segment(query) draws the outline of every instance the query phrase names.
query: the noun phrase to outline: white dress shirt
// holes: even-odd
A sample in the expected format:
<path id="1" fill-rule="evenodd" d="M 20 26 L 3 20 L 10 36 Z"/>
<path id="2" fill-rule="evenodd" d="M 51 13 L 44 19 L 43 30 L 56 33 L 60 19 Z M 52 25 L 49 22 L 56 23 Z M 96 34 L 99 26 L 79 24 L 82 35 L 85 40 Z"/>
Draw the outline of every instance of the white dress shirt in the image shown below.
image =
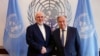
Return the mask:
<path id="1" fill-rule="evenodd" d="M 41 32 L 43 36 L 44 40 L 46 40 L 46 34 L 45 30 L 44 25 L 38 25 Z"/>

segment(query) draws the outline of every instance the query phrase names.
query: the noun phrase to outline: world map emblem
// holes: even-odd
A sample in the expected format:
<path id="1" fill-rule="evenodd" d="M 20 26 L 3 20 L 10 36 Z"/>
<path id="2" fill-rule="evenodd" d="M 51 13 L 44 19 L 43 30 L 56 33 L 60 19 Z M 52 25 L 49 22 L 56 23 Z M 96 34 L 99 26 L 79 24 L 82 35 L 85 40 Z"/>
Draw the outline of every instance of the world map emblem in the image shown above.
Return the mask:
<path id="1" fill-rule="evenodd" d="M 22 22 L 18 20 L 18 18 L 16 14 L 13 13 L 11 14 L 7 17 L 7 21 L 9 21 L 5 24 L 7 25 L 6 28 L 6 32 L 7 32 L 6 36 L 10 38 L 18 38 L 20 35 L 21 37 L 21 35 L 24 31 L 23 27 Z"/>
<path id="2" fill-rule="evenodd" d="M 92 24 L 92 20 L 91 22 L 89 16 L 87 13 L 83 13 L 79 15 L 76 20 L 75 24 L 78 28 L 79 33 L 80 37 L 84 39 L 92 37 L 94 34 L 95 30 Z"/>
<path id="3" fill-rule="evenodd" d="M 31 24 L 35 23 L 35 17 L 34 19 L 35 15 L 35 14 L 37 11 L 41 11 L 46 15 L 45 22 L 47 24 L 52 28 L 56 28 L 57 26 L 57 21 L 56 20 L 57 16 L 62 15 L 67 16 L 68 24 L 70 22 L 71 18 L 71 7 L 68 1 L 66 0 L 31 0 L 33 1 L 29 4 L 28 13 L 27 11 L 28 17 L 28 19 L 30 23 Z"/>

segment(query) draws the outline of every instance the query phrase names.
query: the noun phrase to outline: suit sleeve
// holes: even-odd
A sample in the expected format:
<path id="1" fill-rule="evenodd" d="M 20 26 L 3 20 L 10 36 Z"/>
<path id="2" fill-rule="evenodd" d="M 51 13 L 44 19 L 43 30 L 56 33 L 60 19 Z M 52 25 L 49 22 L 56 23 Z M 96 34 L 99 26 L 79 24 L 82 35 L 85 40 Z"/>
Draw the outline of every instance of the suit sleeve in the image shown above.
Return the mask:
<path id="1" fill-rule="evenodd" d="M 48 31 L 50 36 L 49 35 L 50 39 L 49 37 L 49 43 L 47 49 L 47 53 L 49 53 L 53 50 L 52 49 L 53 42 L 51 29 L 52 28 L 48 27 Z"/>
<path id="2" fill-rule="evenodd" d="M 42 46 L 36 43 L 33 39 L 34 35 L 33 37 L 32 31 L 30 27 L 28 27 L 26 33 L 26 38 L 27 44 L 33 48 L 34 48 L 39 51 L 41 51 L 42 47 Z"/>
<path id="3" fill-rule="evenodd" d="M 76 46 L 77 56 L 81 56 L 80 44 L 80 39 L 77 29 L 76 30 L 76 43 L 75 41 Z"/>
<path id="4" fill-rule="evenodd" d="M 52 37 L 50 37 L 49 47 L 48 45 L 47 49 L 47 53 L 50 53 L 52 49 Z"/>

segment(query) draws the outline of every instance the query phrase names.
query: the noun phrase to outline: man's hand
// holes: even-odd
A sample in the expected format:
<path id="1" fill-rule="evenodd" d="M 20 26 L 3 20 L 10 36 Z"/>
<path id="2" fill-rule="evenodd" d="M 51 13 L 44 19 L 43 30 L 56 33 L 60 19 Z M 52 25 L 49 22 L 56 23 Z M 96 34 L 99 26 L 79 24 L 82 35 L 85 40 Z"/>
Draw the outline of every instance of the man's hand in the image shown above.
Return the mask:
<path id="1" fill-rule="evenodd" d="M 45 47 L 43 46 L 41 50 L 41 54 L 45 54 L 47 51 Z"/>

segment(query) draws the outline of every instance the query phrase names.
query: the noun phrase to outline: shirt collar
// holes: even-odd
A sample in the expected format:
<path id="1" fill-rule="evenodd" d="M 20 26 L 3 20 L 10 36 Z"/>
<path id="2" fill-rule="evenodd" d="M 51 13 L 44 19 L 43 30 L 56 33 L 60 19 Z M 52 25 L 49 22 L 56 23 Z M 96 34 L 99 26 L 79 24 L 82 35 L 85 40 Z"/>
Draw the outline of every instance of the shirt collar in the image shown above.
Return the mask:
<path id="1" fill-rule="evenodd" d="M 67 31 L 67 27 L 63 30 L 66 31 Z M 60 30 L 62 30 L 61 27 Z"/>
<path id="2" fill-rule="evenodd" d="M 44 25 L 42 24 L 38 24 L 38 26 L 42 27 Z"/>

